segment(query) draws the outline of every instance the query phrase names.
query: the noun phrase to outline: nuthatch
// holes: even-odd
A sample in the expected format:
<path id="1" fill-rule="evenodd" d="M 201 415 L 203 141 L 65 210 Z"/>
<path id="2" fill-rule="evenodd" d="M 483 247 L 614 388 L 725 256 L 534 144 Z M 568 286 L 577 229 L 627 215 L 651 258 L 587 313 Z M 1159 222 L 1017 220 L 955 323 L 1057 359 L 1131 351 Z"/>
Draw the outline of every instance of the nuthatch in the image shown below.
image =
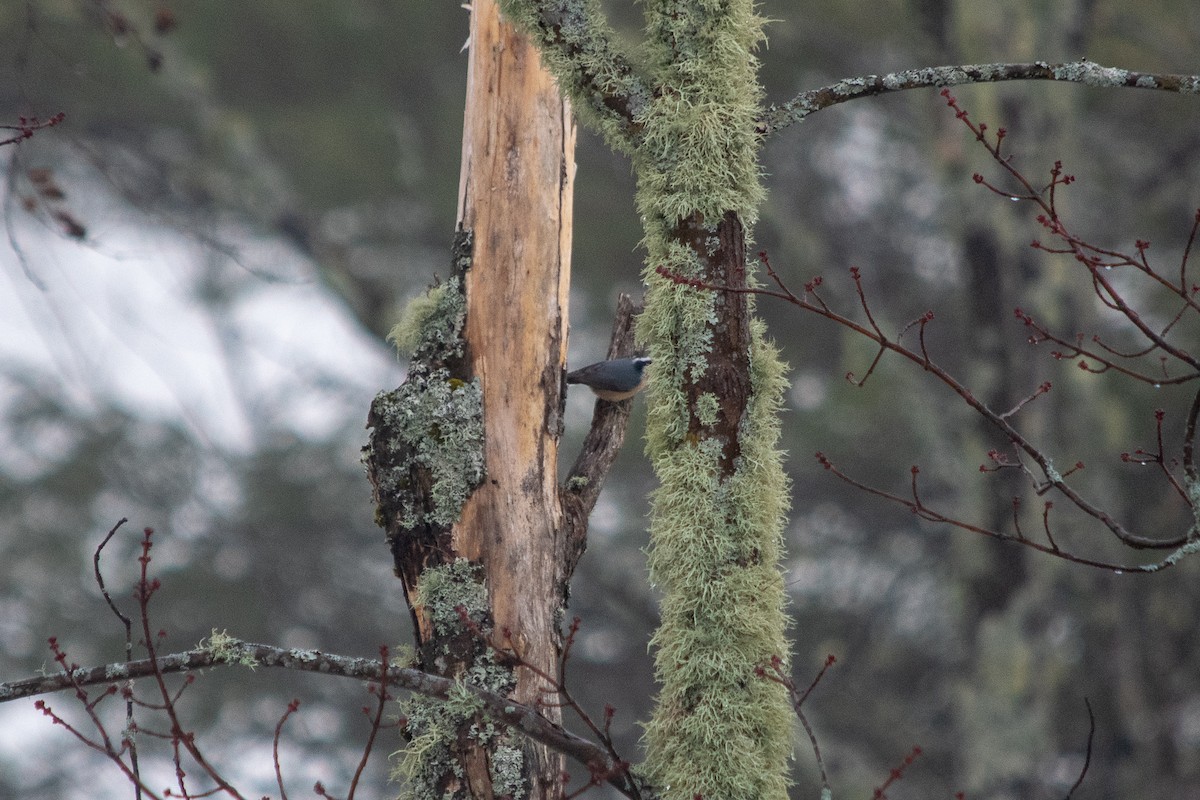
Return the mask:
<path id="1" fill-rule="evenodd" d="M 645 367 L 653 361 L 647 357 L 632 357 L 598 362 L 568 373 L 566 380 L 568 384 L 582 384 L 587 386 L 601 399 L 614 402 L 630 398 L 642 389 L 646 382 Z"/>

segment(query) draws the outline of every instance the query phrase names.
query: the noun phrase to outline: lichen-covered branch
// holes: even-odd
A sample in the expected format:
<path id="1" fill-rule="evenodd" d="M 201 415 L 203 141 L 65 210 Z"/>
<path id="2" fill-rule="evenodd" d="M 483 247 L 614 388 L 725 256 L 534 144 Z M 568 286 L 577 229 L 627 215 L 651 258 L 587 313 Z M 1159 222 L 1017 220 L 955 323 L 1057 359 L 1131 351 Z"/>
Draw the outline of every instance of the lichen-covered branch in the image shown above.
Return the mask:
<path id="1" fill-rule="evenodd" d="M 654 270 L 659 265 L 722 284 L 745 282 L 745 241 L 764 198 L 754 122 L 761 110 L 756 49 L 762 39 L 762 21 L 750 0 L 717 3 L 657 1 L 646 3 L 649 63 L 662 90 L 646 117 L 643 141 L 634 161 L 638 177 L 638 207 L 645 224 L 647 297 L 637 332 L 654 359 L 655 373 L 649 391 L 646 449 L 661 484 L 652 495 L 649 566 L 652 582 L 663 590 L 662 622 L 653 639 L 660 692 L 654 715 L 646 727 L 647 773 L 671 800 L 711 797 L 727 800 L 781 800 L 787 796 L 787 769 L 793 743 L 791 709 L 781 686 L 754 676 L 757 667 L 787 653 L 785 601 L 779 563 L 788 490 L 777 445 L 783 367 L 745 297 L 715 296 L 665 281 Z"/>
<path id="2" fill-rule="evenodd" d="M 250 668 L 271 667 L 343 677 L 364 681 L 380 681 L 381 665 L 377 659 L 355 658 L 313 650 L 280 648 L 271 645 L 247 642 L 219 634 L 206 646 L 183 652 L 144 659 L 37 676 L 0 684 L 0 703 L 72 689 L 169 674 L 182 674 L 225 665 L 238 665 Z M 500 695 L 450 679 L 410 668 L 390 666 L 387 671 L 387 685 L 444 701 L 455 691 L 470 693 L 485 714 L 587 766 L 600 765 L 613 771 L 612 785 L 624 793 L 630 793 L 629 775 L 618 775 L 610 755 L 602 746 L 571 733 L 548 720 L 535 709 Z M 644 786 L 640 788 L 642 798 L 651 797 Z"/>
<path id="3" fill-rule="evenodd" d="M 655 273 L 656 265 L 723 284 L 745 278 L 745 238 L 763 200 L 755 123 L 762 110 L 756 49 L 763 39 L 762 22 L 751 0 L 708 3 L 691 0 L 647 0 L 643 79 L 616 50 L 592 0 L 506 0 L 505 12 L 538 42 L 544 60 L 574 102 L 617 149 L 630 153 L 638 183 L 637 206 L 645 226 L 647 298 L 637 334 L 656 364 L 648 401 L 647 450 L 661 483 L 652 500 L 651 579 L 664 590 L 663 623 L 654 640 L 661 691 L 658 708 L 647 728 L 647 772 L 672 800 L 689 800 L 695 796 L 776 800 L 786 797 L 787 765 L 792 745 L 790 708 L 780 686 L 755 677 L 754 668 L 787 650 L 782 582 L 778 567 L 787 485 L 777 448 L 782 365 L 755 320 L 748 298 L 715 297 L 667 282 Z"/>
<path id="4" fill-rule="evenodd" d="M 850 100 L 911 89 L 1020 80 L 1044 80 L 1068 82 L 1103 88 L 1143 88 L 1183 94 L 1200 94 L 1200 75 L 1145 73 L 1104 66 L 1084 59 L 1079 61 L 1053 64 L 1041 61 L 1028 63 L 1000 63 L 976 65 L 952 65 L 922 68 L 885 74 L 847 78 L 827 86 L 803 92 L 785 103 L 768 107 L 758 122 L 758 131 L 766 136 L 802 120 L 813 112 Z"/>
<path id="5" fill-rule="evenodd" d="M 639 120 L 653 97 L 651 85 L 636 67 L 633 59 L 621 46 L 596 0 L 501 0 L 500 5 L 507 18 L 536 41 L 547 69 L 555 76 L 563 90 L 571 97 L 576 110 L 584 114 L 618 151 L 631 152 L 641 126 Z"/>

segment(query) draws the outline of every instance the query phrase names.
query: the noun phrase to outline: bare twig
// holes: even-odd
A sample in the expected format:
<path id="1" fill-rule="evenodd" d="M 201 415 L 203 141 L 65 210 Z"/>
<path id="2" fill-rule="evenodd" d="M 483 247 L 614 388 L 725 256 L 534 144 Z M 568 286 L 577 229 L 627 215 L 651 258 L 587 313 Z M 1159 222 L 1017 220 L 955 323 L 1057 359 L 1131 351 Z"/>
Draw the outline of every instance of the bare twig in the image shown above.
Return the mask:
<path id="1" fill-rule="evenodd" d="M 36 707 L 86 745 L 108 756 L 147 797 L 158 798 L 122 758 L 129 745 L 129 737 L 113 743 L 95 709 L 105 698 L 118 692 L 117 682 L 130 683 L 137 679 L 150 679 L 158 690 L 159 702 L 151 703 L 135 699 L 131 688 L 124 689 L 124 696 L 142 708 L 163 712 L 170 721 L 170 731 L 162 733 L 135 726 L 132 730 L 170 742 L 173 749 L 179 795 L 199 796 L 184 783 L 183 754 L 189 755 L 217 785 L 203 795 L 220 792 L 236 797 L 241 796 L 201 754 L 193 734 L 185 730 L 174 706 L 199 669 L 223 665 L 278 667 L 372 681 L 371 693 L 378 697 L 369 739 L 348 796 L 352 798 L 376 736 L 383 725 L 383 712 L 393 686 L 443 700 L 462 690 L 474 693 L 484 714 L 588 767 L 590 773 L 635 800 L 654 800 L 654 792 L 629 772 L 629 764 L 616 756 L 608 732 L 609 711 L 603 729 L 592 727 L 606 744 L 602 746 L 570 733 L 541 714 L 538 708 L 522 705 L 505 696 L 417 670 L 389 665 L 387 648 L 380 648 L 380 660 L 345 657 L 313 650 L 287 649 L 245 642 L 217 633 L 200 647 L 181 653 L 163 654 L 158 651 L 166 632 L 152 632 L 149 602 L 162 584 L 148 575 L 153 531 L 145 528 L 139 560 L 141 572 L 136 591 L 147 658 L 85 669 L 68 662 L 66 653 L 52 637 L 49 644 L 61 671 L 0 684 L 0 702 L 73 689 L 97 733 L 93 737 L 74 727 L 39 699 Z M 285 719 L 297 710 L 291 705 L 276 729 L 275 768 L 282 792 L 282 777 L 278 759 L 278 739 Z M 167 687 L 165 676 L 184 673 L 184 684 L 174 692 Z M 86 689 L 91 686 L 107 687 L 94 699 Z M 124 520 L 109 533 L 114 535 Z"/>
<path id="2" fill-rule="evenodd" d="M 383 717 L 388 701 L 395 698 L 387 691 L 388 683 L 388 673 L 389 651 L 387 646 L 380 646 L 380 661 L 379 680 L 378 684 L 370 684 L 369 690 L 377 699 L 373 716 L 370 717 L 370 731 L 363 750 L 363 754 L 353 777 L 346 800 L 353 800 L 360 780 L 368 762 L 376 738 L 379 732 L 383 727 Z M 368 709 L 364 708 L 364 713 L 369 713 Z"/>
<path id="3" fill-rule="evenodd" d="M 782 685 L 788 693 L 795 714 L 803 726 L 810 741 L 819 772 L 824 796 L 832 792 L 815 732 L 803 710 L 802 705 L 829 669 L 837 661 L 833 655 L 828 655 L 823 665 L 806 690 L 801 693 L 788 673 L 784 670 L 782 658 L 776 655 L 772 657 L 768 665 L 757 667 L 755 671 L 757 675 Z M 769 666 L 770 672 L 766 671 Z"/>
<path id="4" fill-rule="evenodd" d="M 297 712 L 300 706 L 300 700 L 293 699 L 276 725 L 273 738 L 273 763 L 277 782 L 280 792 L 281 800 L 289 800 L 284 783 L 279 754 L 279 745 L 283 728 L 289 717 Z"/>
<path id="5" fill-rule="evenodd" d="M 923 753 L 921 746 L 914 746 L 902 762 L 900 766 L 892 768 L 886 781 L 880 786 L 873 791 L 872 796 L 875 800 L 886 800 L 887 796 L 886 791 L 891 785 L 903 778 L 904 773 Z"/>
<path id="6" fill-rule="evenodd" d="M 128 520 L 122 517 L 113 527 L 98 546 L 93 556 L 94 577 L 107 604 L 123 625 L 125 630 L 125 656 L 127 661 L 132 661 L 133 655 L 132 620 L 118 608 L 112 599 L 104 583 L 100 562 L 101 553 L 117 532 Z M 136 729 L 134 714 L 133 685 L 131 680 L 126 687 L 126 738 L 130 759 L 130 768 L 135 776 L 140 775 L 136 740 L 133 734 Z M 140 800 L 142 793 L 140 782 L 134 781 L 135 797 Z"/>
<path id="7" fill-rule="evenodd" d="M 158 655 L 156 665 L 148 659 L 87 668 L 66 667 L 60 672 L 0 684 L 0 703 L 75 688 L 111 684 L 116 681 L 192 672 L 225 665 L 278 668 L 332 675 L 363 681 L 380 680 L 382 665 L 378 660 L 350 657 L 313 650 L 306 650 L 245 642 L 231 637 L 221 636 L 208 646 L 172 654 Z M 583 764 L 608 764 L 610 757 L 605 749 L 546 720 L 535 708 L 517 703 L 506 697 L 467 685 L 466 689 L 478 697 L 488 715 Z M 456 684 L 453 680 L 429 674 L 416 669 L 388 666 L 386 674 L 389 685 L 439 699 L 446 699 Z M 629 781 L 615 779 L 609 782 L 620 789 Z"/>
<path id="8" fill-rule="evenodd" d="M 1039 545 L 1023 537 L 1015 537 L 960 521 L 934 511 L 918 501 L 914 502 L 860 483 L 835 468 L 825 455 L 817 452 L 818 460 L 840 478 L 868 492 L 904 505 L 927 520 L 952 524 L 963 529 L 1018 542 L 1071 561 L 1114 571 L 1152 572 L 1174 564 L 1183 555 L 1200 549 L 1200 541 L 1189 534 L 1168 539 L 1154 539 L 1133 534 L 1109 514 L 1088 501 L 1064 480 L 1064 475 L 1056 470 L 1050 459 L 1018 430 L 1006 416 L 991 409 L 962 383 L 922 351 L 915 351 L 886 336 L 874 326 L 862 324 L 837 312 L 822 300 L 809 300 L 810 290 L 802 298 L 784 287 L 778 291 L 752 288 L 733 288 L 709 284 L 659 268 L 658 273 L 682 284 L 714 291 L 762 294 L 782 299 L 804 310 L 826 318 L 875 342 L 880 349 L 872 363 L 876 364 L 883 351 L 895 353 L 915 363 L 958 395 L 964 402 L 998 429 L 1001 434 L 1036 463 L 1041 471 L 1043 487 L 1056 489 L 1078 508 L 1104 525 L 1123 543 L 1136 549 L 1175 549 L 1172 554 L 1159 563 L 1133 568 L 1122 564 L 1086 559 L 1056 548 Z M 780 286 L 782 281 L 770 266 L 765 254 L 759 254 L 768 268 L 768 274 Z M 855 270 L 851 272 L 857 286 L 861 286 Z M 815 280 L 807 284 L 814 289 L 820 283 Z M 855 381 L 853 372 L 846 379 Z"/>
<path id="9" fill-rule="evenodd" d="M 1095 717 L 1089 700 L 1085 697 L 1084 700 L 1088 715 L 1089 721 L 1089 731 L 1086 744 L 1085 760 L 1080 773 L 1076 780 L 1066 795 L 1065 800 L 1069 800 L 1082 783 L 1087 773 L 1090 766 L 1095 730 Z"/>
<path id="10" fill-rule="evenodd" d="M 1039 187 L 1016 168 L 1004 149 L 1007 133 L 1002 127 L 990 135 L 986 123 L 975 123 L 948 90 L 941 91 L 946 103 L 1014 183 L 1015 190 L 1003 189 L 976 173 L 974 182 L 1003 197 L 1032 203 L 1040 210 L 1036 220 L 1063 246 L 1048 246 L 1036 241 L 1032 246 L 1047 252 L 1071 255 L 1086 268 L 1095 296 L 1144 337 L 1148 345 L 1128 353 L 1093 336 L 1094 348 L 1085 348 L 1080 335 L 1072 342 L 1051 332 L 1018 307 L 1016 318 L 1034 332 L 1029 343 L 1055 342 L 1065 349 L 1051 353 L 1056 359 L 1079 358 L 1079 368 L 1098 373 L 1110 370 L 1148 385 L 1181 384 L 1200 379 L 1200 358 L 1174 342 L 1177 325 L 1189 311 L 1200 313 L 1199 288 L 1188 285 L 1186 269 L 1192 246 L 1200 230 L 1200 210 L 1196 214 L 1180 264 L 1178 284 L 1153 267 L 1147 255 L 1149 243 L 1138 239 L 1131 254 L 1097 246 L 1072 233 L 1058 211 L 1058 188 L 1071 185 L 1075 179 L 1056 161 L 1046 184 Z M 874 495 L 902 505 L 922 518 L 1020 544 L 1070 561 L 1117 572 L 1155 572 L 1200 549 L 1200 525 L 1195 521 L 1180 535 L 1163 538 L 1146 537 L 1130 531 L 1102 507 L 1086 499 L 1067 478 L 1084 467 L 1081 461 L 1065 473 L 1057 470 L 1047 453 L 1017 428 L 1016 416 L 1035 398 L 1048 393 L 1052 387 L 1048 381 L 1008 411 L 995 412 L 931 357 L 926 344 L 927 329 L 934 318 L 930 311 L 910 323 L 895 337 L 886 333 L 873 312 L 858 267 L 849 270 L 864 323 L 838 312 L 816 293 L 823 280 L 818 276 L 807 283 L 802 297 L 789 290 L 764 253 L 759 256 L 776 289 L 717 285 L 659 267 L 659 273 L 678 283 L 700 289 L 737 294 L 750 293 L 774 297 L 825 318 L 874 342 L 878 348 L 863 378 L 849 371 L 845 378 L 859 386 L 872 375 L 884 354 L 893 353 L 913 362 L 948 388 L 1014 447 L 1015 461 L 990 451 L 994 466 L 980 466 L 982 473 L 1011 467 L 1023 471 L 1037 496 L 1053 492 L 1108 529 L 1117 540 L 1134 549 L 1171 550 L 1167 557 L 1153 564 L 1131 565 L 1088 558 L 1060 548 L 1050 526 L 1051 501 L 1046 500 L 1041 514 L 1047 545 L 1030 539 L 1020 530 L 1019 500 L 1014 499 L 1013 534 L 974 525 L 934 510 L 921 497 L 917 485 L 918 468 L 912 467 L 910 499 L 862 484 L 835 467 L 823 453 L 816 454 L 820 463 L 844 481 Z M 1157 449 L 1124 455 L 1125 460 L 1158 464 L 1168 484 L 1197 517 L 1194 495 L 1198 476 L 1192 459 L 1200 397 L 1198 393 L 1192 407 L 1183 444 L 1184 484 L 1176 477 L 1162 440 L 1162 412 L 1156 413 Z M 1118 268 L 1135 270 L 1168 292 L 1179 305 L 1166 324 L 1156 328 L 1128 302 L 1107 274 Z M 1084 61 L 1084 75 L 1095 74 L 1107 81 L 1115 75 Z M 914 348 L 902 344 L 903 332 L 918 326 L 918 343 Z M 1145 369 L 1137 360 L 1156 356 L 1155 370 Z M 879 91 L 900 88 L 885 80 Z"/>
<path id="11" fill-rule="evenodd" d="M 591 780 L 575 794 L 581 793 L 590 787 L 608 783 L 615 786 L 633 800 L 650 800 L 651 796 L 646 786 L 632 775 L 630 762 L 620 756 L 611 737 L 611 723 L 616 711 L 612 706 L 605 706 L 603 726 L 598 725 L 573 696 L 567 684 L 567 666 L 573 645 L 581 625 L 581 619 L 575 616 L 569 629 L 557 667 L 557 675 L 551 675 L 536 665 L 528 661 L 516 649 L 508 630 L 502 631 L 507 648 L 504 652 L 506 659 L 512 660 L 517 666 L 524 667 L 548 683 L 546 694 L 554 698 L 544 703 L 539 699 L 539 705 L 550 704 L 573 711 L 599 741 L 605 752 L 605 760 L 586 763 Z"/>

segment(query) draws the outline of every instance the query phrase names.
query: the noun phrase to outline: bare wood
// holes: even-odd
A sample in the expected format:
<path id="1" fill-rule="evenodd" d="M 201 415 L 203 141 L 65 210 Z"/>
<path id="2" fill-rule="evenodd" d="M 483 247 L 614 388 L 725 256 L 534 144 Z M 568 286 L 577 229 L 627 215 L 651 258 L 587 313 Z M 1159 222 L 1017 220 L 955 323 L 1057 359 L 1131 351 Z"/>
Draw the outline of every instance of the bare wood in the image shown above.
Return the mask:
<path id="1" fill-rule="evenodd" d="M 493 0 L 477 0 L 472 5 L 469 67 L 458 217 L 459 227 L 473 233 L 474 249 L 470 269 L 466 271 L 468 361 L 483 390 L 487 481 L 472 494 L 451 534 L 455 552 L 483 566 L 496 632 L 505 632 L 522 657 L 549 674 L 556 674 L 559 649 L 558 620 L 564 600 L 555 558 L 564 520 L 558 502 L 557 451 L 562 422 L 561 384 L 566 345 L 575 131 L 568 106 L 550 75 L 542 69 L 536 49 L 504 22 Z M 531 798 L 557 794 L 563 765 L 562 757 L 539 745 L 537 763 L 529 764 Z M 530 706 L 543 698 L 544 683 L 521 669 L 513 698 Z M 546 709 L 553 720 L 558 709 Z"/>

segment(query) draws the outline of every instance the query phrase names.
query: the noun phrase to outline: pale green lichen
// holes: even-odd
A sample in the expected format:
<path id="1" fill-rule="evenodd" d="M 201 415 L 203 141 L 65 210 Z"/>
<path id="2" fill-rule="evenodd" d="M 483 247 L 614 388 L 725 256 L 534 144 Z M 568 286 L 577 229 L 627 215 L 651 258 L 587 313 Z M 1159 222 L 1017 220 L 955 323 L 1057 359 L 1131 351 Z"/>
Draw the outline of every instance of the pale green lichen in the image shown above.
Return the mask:
<path id="1" fill-rule="evenodd" d="M 391 655 L 388 662 L 390 667 L 409 668 L 416 667 L 417 663 L 417 653 L 415 647 L 410 643 L 405 642 L 396 645 L 391 648 Z"/>
<path id="2" fill-rule="evenodd" d="M 662 687 L 654 716 L 646 728 L 647 774 L 668 800 L 686 800 L 697 795 L 733 800 L 780 800 L 786 798 L 794 716 L 781 686 L 754 676 L 755 668 L 787 653 L 785 595 L 779 568 L 788 486 L 777 447 L 785 370 L 759 323 L 753 323 L 750 359 L 752 392 L 739 433 L 739 455 L 731 475 L 723 474 L 722 443 L 692 430 L 692 419 L 705 426 L 716 421 L 718 398 L 704 398 L 691 410 L 681 386 L 703 375 L 725 300 L 720 292 L 689 287 L 658 274 L 659 269 L 685 277 L 708 277 L 705 259 L 715 251 L 717 224 L 731 211 L 749 228 L 763 199 L 754 122 L 761 110 L 754 49 L 762 39 L 761 20 L 748 0 L 709 5 L 691 3 L 683 14 L 673 3 L 647 2 L 650 56 L 662 94 L 643 119 L 645 143 L 634 158 L 638 174 L 638 208 L 646 224 L 646 310 L 639 321 L 638 336 L 648 347 L 658 371 L 648 412 L 646 446 L 661 483 L 652 498 L 650 569 L 652 581 L 664 591 L 661 626 L 654 637 L 656 673 Z M 705 227 L 704 253 L 678 235 L 681 224 Z"/>
<path id="3" fill-rule="evenodd" d="M 453 798 L 465 800 L 470 796 L 463 781 L 458 781 L 458 791 L 444 795 L 440 792 L 446 776 L 465 777 L 458 750 L 470 740 L 481 746 L 489 747 L 489 772 L 493 781 L 492 794 L 497 797 L 508 796 L 516 800 L 523 800 L 529 793 L 523 770 L 524 756 L 510 735 L 485 722 L 481 727 L 476 721 L 483 706 L 482 701 L 462 682 L 452 688 L 446 700 L 415 696 L 404 704 L 405 730 L 411 741 L 397 754 L 400 758 L 391 778 L 403 780 L 400 800 L 420 800 Z M 467 730 L 467 739 L 460 736 L 461 730 Z"/>
<path id="4" fill-rule="evenodd" d="M 554 8 L 527 0 L 501 0 L 500 5 L 507 19 L 525 32 L 540 46 L 543 63 L 554 76 L 562 90 L 572 98 L 574 109 L 584 121 L 600 133 L 611 147 L 621 152 L 631 152 L 636 146 L 636 124 L 643 111 L 653 100 L 653 93 L 635 54 L 624 49 L 606 20 L 599 0 L 560 0 Z M 615 108 L 610 102 L 615 98 L 621 98 L 621 108 Z M 543 15 L 554 18 L 550 25 L 543 24 Z"/>
<path id="5" fill-rule="evenodd" d="M 430 289 L 423 295 L 411 301 L 401 320 L 388 336 L 399 345 L 403 341 L 414 358 L 422 362 L 430 360 L 430 356 L 436 356 L 440 362 L 448 357 L 462 354 L 462 331 L 466 315 L 466 301 L 461 279 L 455 277 Z"/>
<path id="6" fill-rule="evenodd" d="M 118 680 L 127 678 L 129 674 L 128 666 L 124 664 L 112 664 L 105 667 L 105 678 L 108 680 Z"/>
<path id="7" fill-rule="evenodd" d="M 380 419 L 375 435 L 382 431 L 392 439 L 384 445 L 392 452 L 401 456 L 392 467 L 378 475 L 378 490 L 396 511 L 400 525 L 409 529 L 428 523 L 446 527 L 456 522 L 469 495 L 484 480 L 485 468 L 481 386 L 476 379 L 468 383 L 451 378 L 445 369 L 436 368 L 427 375 L 414 375 L 398 389 L 377 396 L 372 408 Z M 428 472 L 432 479 L 429 489 L 432 509 L 409 481 L 414 467 Z"/>
<path id="8" fill-rule="evenodd" d="M 464 747 L 479 746 L 489 751 L 494 796 L 510 795 L 516 800 L 527 796 L 520 751 L 512 745 L 511 736 L 503 727 L 482 716 L 483 702 L 474 690 L 479 688 L 501 696 L 511 691 L 516 681 L 511 670 L 496 662 L 494 650 L 482 646 L 443 700 L 414 696 L 402 705 L 410 740 L 393 774 L 406 782 L 400 796 L 406 800 L 440 799 L 446 776 L 463 777 L 460 754 Z M 462 636 L 477 637 L 478 633 L 467 630 L 463 615 L 475 626 L 485 626 L 488 616 L 487 593 L 479 567 L 461 558 L 452 563 L 424 570 L 417 592 L 417 602 L 431 618 L 436 636 L 459 642 Z M 467 798 L 466 789 L 461 783 L 453 798 Z"/>
<path id="9" fill-rule="evenodd" d="M 516 746 L 508 745 L 498 745 L 492 752 L 489 765 L 493 795 L 497 797 L 510 797 L 514 800 L 522 800 L 528 795 L 524 771 L 525 760 L 523 751 Z"/>
<path id="10" fill-rule="evenodd" d="M 402 313 L 400 321 L 393 327 L 387 336 L 387 340 L 395 346 L 401 355 L 411 356 L 415 353 L 423 338 L 439 330 L 428 323 L 439 316 L 445 318 L 454 318 L 454 308 L 446 309 L 446 301 L 460 303 L 459 292 L 452 292 L 455 298 L 447 297 L 451 293 L 446 284 L 440 284 L 430 288 L 410 301 Z"/>
<path id="11" fill-rule="evenodd" d="M 413 528 L 427 524 L 446 527 L 456 522 L 469 495 L 482 481 L 485 473 L 482 391 L 477 379 L 468 382 L 453 376 L 447 364 L 463 354 L 462 332 L 466 310 L 460 279 L 454 278 L 432 289 L 400 325 L 396 339 L 412 349 L 413 358 L 406 381 L 395 390 L 378 394 L 371 407 L 375 418 L 372 446 L 365 449 L 363 458 L 376 457 L 376 484 L 381 506 L 388 508 L 401 528 Z M 384 437 L 381 455 L 379 437 Z M 388 521 L 377 514 L 380 523 Z"/>
<path id="12" fill-rule="evenodd" d="M 434 800 L 440 796 L 437 788 L 446 776 L 451 774 L 461 778 L 463 774 L 462 768 L 452 748 L 457 739 L 457 729 L 462 720 L 460 715 L 451 710 L 448 702 L 420 696 L 414 696 L 403 704 L 406 734 L 410 740 L 399 754 L 401 758 L 393 771 L 392 778 L 404 780 L 399 796 L 400 800 Z"/>
<path id="13" fill-rule="evenodd" d="M 702 425 L 707 426 L 715 425 L 718 419 L 719 408 L 719 404 L 715 396 L 711 393 L 705 392 L 697 399 L 696 408 L 697 417 Z"/>
<path id="14" fill-rule="evenodd" d="M 459 612 L 460 607 L 468 618 L 477 624 L 484 622 L 489 612 L 486 586 L 482 583 L 482 569 L 464 558 L 458 558 L 452 563 L 426 569 L 421 575 L 417 591 L 417 601 L 432 621 L 435 635 L 441 637 L 450 636 L 464 628 L 462 618 Z"/>
<path id="15" fill-rule="evenodd" d="M 197 646 L 206 649 L 212 653 L 215 660 L 225 663 L 239 665 L 253 669 L 257 666 L 257 662 L 253 655 L 247 652 L 243 646 L 244 642 L 230 635 L 225 631 L 219 631 L 214 628 L 207 640 L 202 640 Z"/>
<path id="16" fill-rule="evenodd" d="M 723 443 L 692 428 L 694 419 L 705 427 L 716 421 L 720 398 L 704 398 L 692 409 L 682 386 L 704 376 L 725 300 L 720 292 L 687 286 L 658 273 L 708 279 L 707 259 L 717 251 L 717 227 L 731 211 L 749 228 L 764 198 L 758 155 L 761 94 L 754 51 L 762 40 L 762 23 L 751 0 L 679 4 L 670 0 L 646 0 L 647 40 L 639 61 L 619 60 L 613 33 L 598 22 L 600 14 L 596 0 L 559 0 L 552 8 L 556 25 L 546 26 L 531 0 L 505 0 L 503 8 L 542 45 L 543 58 L 588 120 L 595 120 L 608 140 L 631 154 L 637 178 L 637 207 L 644 224 L 646 303 L 636 334 L 654 359 L 656 373 L 648 403 L 646 448 L 661 483 L 652 500 L 650 568 L 653 582 L 664 590 L 662 625 L 654 638 L 661 696 L 646 733 L 648 774 L 665 799 L 782 800 L 787 796 L 787 764 L 792 745 L 792 712 L 782 686 L 754 675 L 755 668 L 788 652 L 783 584 L 778 567 L 788 489 L 777 446 L 784 381 L 782 364 L 757 323 L 753 326 L 750 358 L 752 393 L 739 434 L 738 457 L 731 475 L 724 474 Z M 593 95 L 610 91 L 631 100 L 632 120 L 621 119 Z M 653 96 L 630 88 L 635 81 L 618 67 L 631 62 L 646 72 L 640 83 L 654 88 Z"/>
<path id="17" fill-rule="evenodd" d="M 1193 538 L 1175 550 L 1163 560 L 1158 568 L 1162 568 L 1175 565 L 1181 559 L 1194 554 L 1200 551 L 1200 538 Z"/>
<path id="18" fill-rule="evenodd" d="M 1185 488 L 1188 499 L 1196 519 L 1198 525 L 1200 525 L 1200 480 L 1194 480 L 1189 478 L 1185 480 Z"/>
<path id="19" fill-rule="evenodd" d="M 760 111 L 761 91 L 757 79 L 758 60 L 753 52 L 762 40 L 763 19 L 755 13 L 753 1 L 737 0 L 718 4 L 691 3 L 684 14 L 671 2 L 647 2 L 647 56 L 654 74 L 654 84 L 664 88 L 641 120 L 644 138 L 638 153 L 639 208 L 646 219 L 662 219 L 669 225 L 698 213 L 708 224 L 715 224 L 728 210 L 738 213 L 747 225 L 753 224 L 764 197 L 757 155 L 760 142 L 754 124 Z"/>
<path id="20" fill-rule="evenodd" d="M 773 347 L 763 341 L 761 324 L 754 324 L 751 371 L 754 390 L 741 435 L 741 454 L 733 476 L 719 480 L 720 449 L 712 439 L 683 444 L 659 454 L 655 462 L 662 484 L 653 496 L 652 548 L 649 563 L 653 582 L 663 589 L 662 624 L 655 636 L 657 673 L 662 686 L 656 713 L 646 729 L 648 777 L 671 798 L 710 797 L 758 799 L 786 797 L 793 718 L 781 686 L 753 675 L 755 668 L 791 650 L 784 634 L 784 588 L 778 565 L 782 552 L 782 528 L 789 490 L 777 445 L 785 370 Z"/>

